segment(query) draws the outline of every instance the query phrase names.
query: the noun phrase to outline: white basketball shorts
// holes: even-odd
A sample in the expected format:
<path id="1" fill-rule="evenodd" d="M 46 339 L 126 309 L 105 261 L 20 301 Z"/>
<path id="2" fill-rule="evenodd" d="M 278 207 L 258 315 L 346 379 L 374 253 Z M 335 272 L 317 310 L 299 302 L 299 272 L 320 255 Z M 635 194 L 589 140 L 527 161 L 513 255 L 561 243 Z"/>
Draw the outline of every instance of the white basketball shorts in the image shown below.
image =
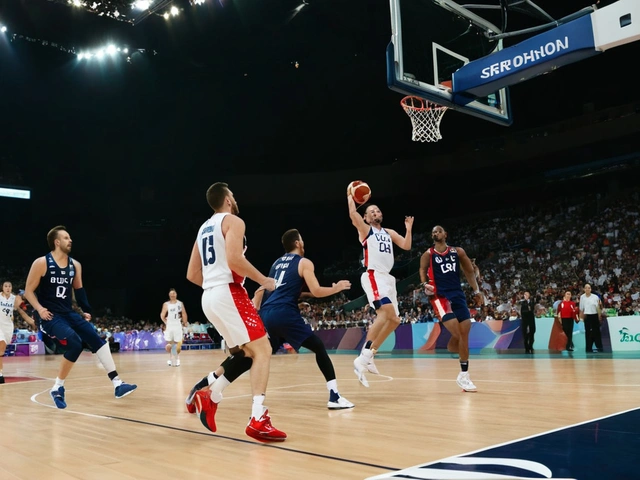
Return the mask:
<path id="1" fill-rule="evenodd" d="M 240 346 L 267 335 L 265 327 L 246 290 L 242 285 L 235 283 L 213 287 L 204 291 L 202 298 L 202 308 L 207 318 L 214 326 L 223 338 L 229 348 Z"/>
<path id="2" fill-rule="evenodd" d="M 369 270 L 361 275 L 361 284 L 369 302 L 372 307 L 377 310 L 383 305 L 389 303 L 393 304 L 396 315 L 399 315 L 399 311 L 397 298 L 396 281 L 394 277 L 388 273 L 383 273 L 371 270 Z"/>
<path id="3" fill-rule="evenodd" d="M 167 326 L 164 332 L 164 338 L 166 342 L 174 342 L 181 343 L 184 337 L 183 332 L 182 325 L 176 326 Z"/>

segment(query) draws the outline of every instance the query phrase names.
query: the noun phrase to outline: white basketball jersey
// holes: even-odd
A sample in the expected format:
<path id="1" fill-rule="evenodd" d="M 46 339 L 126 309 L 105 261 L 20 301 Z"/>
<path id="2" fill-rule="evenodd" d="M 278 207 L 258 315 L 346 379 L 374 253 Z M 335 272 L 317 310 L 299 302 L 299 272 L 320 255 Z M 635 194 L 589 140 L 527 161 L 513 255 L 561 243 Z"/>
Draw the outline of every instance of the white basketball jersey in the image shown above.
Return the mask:
<path id="1" fill-rule="evenodd" d="M 166 302 L 167 306 L 167 327 L 178 326 L 182 325 L 182 301 L 177 301 L 174 303 L 169 302 Z"/>
<path id="2" fill-rule="evenodd" d="M 373 270 L 378 272 L 389 273 L 393 267 L 394 263 L 393 243 L 389 234 L 383 228 L 379 229 L 370 226 L 369 236 L 362 242 L 364 250 L 363 265 L 368 270 Z"/>
<path id="3" fill-rule="evenodd" d="M 202 288 L 206 290 L 212 287 L 234 283 L 242 284 L 244 281 L 244 277 L 238 275 L 231 271 L 229 267 L 226 255 L 226 242 L 222 230 L 222 222 L 224 217 L 230 213 L 216 213 L 201 226 L 197 239 L 198 247 L 203 265 L 202 269 L 203 279 L 203 283 Z"/>
<path id="4" fill-rule="evenodd" d="M 15 299 L 15 295 L 11 294 L 8 299 L 0 294 L 0 322 L 5 324 L 9 323 L 13 324 L 14 308 Z"/>

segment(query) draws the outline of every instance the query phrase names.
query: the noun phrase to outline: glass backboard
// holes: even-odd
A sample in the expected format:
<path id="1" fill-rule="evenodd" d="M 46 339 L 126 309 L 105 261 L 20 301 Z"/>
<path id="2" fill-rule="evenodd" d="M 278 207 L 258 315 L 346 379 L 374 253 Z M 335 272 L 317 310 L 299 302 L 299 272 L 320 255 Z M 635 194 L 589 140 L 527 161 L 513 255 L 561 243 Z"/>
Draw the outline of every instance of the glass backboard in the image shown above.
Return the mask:
<path id="1" fill-rule="evenodd" d="M 388 85 L 393 90 L 406 95 L 414 95 L 425 98 L 441 105 L 503 125 L 510 125 L 512 121 L 510 109 L 508 87 L 503 88 L 482 98 L 452 93 L 452 77 L 454 72 L 471 61 L 484 57 L 502 49 L 502 40 L 487 37 L 484 32 L 501 33 L 500 29 L 488 21 L 451 0 L 390 0 L 392 32 L 392 38 L 387 50 Z"/>

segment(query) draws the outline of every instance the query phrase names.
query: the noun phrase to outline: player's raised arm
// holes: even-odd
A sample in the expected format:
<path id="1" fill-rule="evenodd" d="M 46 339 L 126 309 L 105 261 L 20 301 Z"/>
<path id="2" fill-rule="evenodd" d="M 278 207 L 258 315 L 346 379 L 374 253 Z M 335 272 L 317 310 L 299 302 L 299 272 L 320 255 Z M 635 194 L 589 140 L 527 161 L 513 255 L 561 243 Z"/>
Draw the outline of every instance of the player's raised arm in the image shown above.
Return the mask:
<path id="1" fill-rule="evenodd" d="M 364 220 L 363 216 L 358 213 L 357 209 L 356 204 L 351 194 L 347 196 L 348 203 L 349 215 L 353 225 L 355 226 L 358 231 L 359 235 L 360 241 L 364 241 L 365 238 L 369 235 L 370 227 Z"/>
<path id="2" fill-rule="evenodd" d="M 412 242 L 412 228 L 414 217 L 412 216 L 406 216 L 405 221 L 406 233 L 404 237 L 399 234 L 394 230 L 390 229 L 386 229 L 390 236 L 393 242 L 399 247 L 407 251 L 411 250 Z"/>

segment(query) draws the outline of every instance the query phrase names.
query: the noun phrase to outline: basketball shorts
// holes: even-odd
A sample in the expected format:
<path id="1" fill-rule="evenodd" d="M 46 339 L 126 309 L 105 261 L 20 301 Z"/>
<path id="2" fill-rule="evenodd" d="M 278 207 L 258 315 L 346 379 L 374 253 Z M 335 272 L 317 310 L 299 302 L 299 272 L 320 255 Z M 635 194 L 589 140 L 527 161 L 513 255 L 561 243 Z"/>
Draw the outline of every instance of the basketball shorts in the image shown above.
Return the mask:
<path id="1" fill-rule="evenodd" d="M 442 294 L 438 294 L 430 297 L 430 302 L 435 314 L 438 319 L 442 322 L 455 318 L 460 322 L 470 319 L 471 315 L 468 307 L 466 298 L 463 292 L 456 292 L 444 295 Z"/>
<path id="2" fill-rule="evenodd" d="M 14 327 L 13 322 L 9 321 L 0 321 L 0 341 L 4 341 L 8 346 L 12 341 Z"/>
<path id="3" fill-rule="evenodd" d="M 373 270 L 368 270 L 361 275 L 361 284 L 366 295 L 369 303 L 373 308 L 377 310 L 384 304 L 393 304 L 396 315 L 399 315 L 395 277 L 387 273 L 378 272 Z"/>
<path id="4" fill-rule="evenodd" d="M 267 334 L 265 327 L 246 290 L 242 285 L 235 283 L 225 285 L 215 286 L 204 291 L 202 297 L 202 306 L 204 314 L 224 339 L 229 348 L 240 346 L 263 337 Z"/>
<path id="5" fill-rule="evenodd" d="M 179 343 L 183 341 L 183 330 L 181 325 L 176 326 L 167 326 L 164 332 L 164 338 L 166 342 L 175 342 Z"/>
<path id="6" fill-rule="evenodd" d="M 314 334 L 311 327 L 305 322 L 297 308 L 285 307 L 277 308 L 263 308 L 259 312 L 269 335 L 273 350 L 276 350 L 284 342 L 289 343 L 298 352 L 303 342 Z"/>

